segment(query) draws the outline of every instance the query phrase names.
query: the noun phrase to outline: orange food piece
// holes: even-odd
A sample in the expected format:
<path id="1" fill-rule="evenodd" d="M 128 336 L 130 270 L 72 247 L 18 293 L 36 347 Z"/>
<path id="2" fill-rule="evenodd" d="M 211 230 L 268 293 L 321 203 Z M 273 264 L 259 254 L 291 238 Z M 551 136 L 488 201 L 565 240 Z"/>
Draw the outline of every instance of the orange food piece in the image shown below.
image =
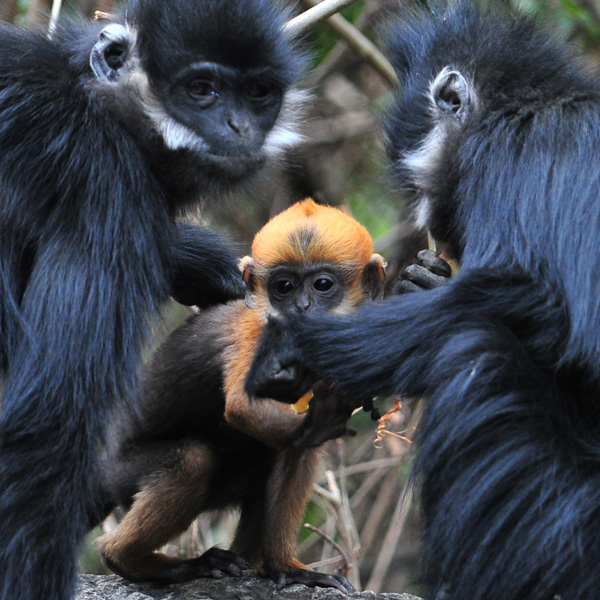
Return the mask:
<path id="1" fill-rule="evenodd" d="M 310 390 L 302 396 L 296 403 L 291 405 L 291 408 L 298 414 L 303 414 L 308 411 L 309 407 L 310 400 L 312 399 L 314 395 L 312 390 Z"/>

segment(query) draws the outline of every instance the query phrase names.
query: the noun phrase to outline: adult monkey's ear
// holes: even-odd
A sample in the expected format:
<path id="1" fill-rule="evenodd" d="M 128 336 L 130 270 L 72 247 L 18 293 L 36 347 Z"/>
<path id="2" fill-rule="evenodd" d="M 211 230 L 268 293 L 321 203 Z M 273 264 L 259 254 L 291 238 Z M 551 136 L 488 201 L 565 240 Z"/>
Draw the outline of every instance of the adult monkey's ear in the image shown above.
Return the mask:
<path id="1" fill-rule="evenodd" d="M 131 30 L 120 24 L 113 23 L 103 28 L 100 32 L 98 38 L 91 51 L 90 56 L 90 66 L 98 80 L 112 83 L 117 82 L 124 68 L 130 59 L 133 52 L 133 47 L 135 43 L 135 37 Z"/>
<path id="2" fill-rule="evenodd" d="M 474 98 L 469 82 L 460 72 L 447 66 L 442 69 L 432 83 L 430 92 L 434 104 L 440 115 L 452 117 L 462 124 L 470 112 Z"/>
<path id="3" fill-rule="evenodd" d="M 377 254 L 373 254 L 371 258 L 365 267 L 363 274 L 363 285 L 368 292 L 370 299 L 373 300 L 381 299 L 383 297 L 384 287 L 386 276 L 385 267 L 388 265 L 381 255 Z"/>

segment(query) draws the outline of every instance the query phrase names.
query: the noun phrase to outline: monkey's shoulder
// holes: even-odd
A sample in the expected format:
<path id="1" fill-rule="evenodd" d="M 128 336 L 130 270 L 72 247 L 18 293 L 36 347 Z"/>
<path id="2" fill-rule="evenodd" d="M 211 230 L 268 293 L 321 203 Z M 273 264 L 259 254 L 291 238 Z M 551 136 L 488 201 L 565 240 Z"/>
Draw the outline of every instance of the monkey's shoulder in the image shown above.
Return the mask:
<path id="1" fill-rule="evenodd" d="M 58 39 L 50 38 L 43 32 L 26 29 L 4 24 L 0 29 L 0 89 L 12 85 L 21 90 L 36 89 L 47 95 L 58 89 L 63 92 L 76 83 L 78 79 L 90 79 L 91 73 L 87 56 L 90 37 L 85 29 L 61 30 Z M 30 103 L 36 104 L 40 101 L 35 96 L 27 99 Z"/>
<path id="2" fill-rule="evenodd" d="M 171 334 L 155 353 L 143 373 L 139 392 L 136 396 L 134 417 L 121 434 L 132 440 L 195 438 L 211 444 L 225 455 L 240 446 L 254 453 L 262 453 L 263 444 L 228 424 L 225 419 L 225 377 L 232 360 L 238 362 L 240 347 L 252 349 L 261 331 L 255 329 L 257 323 L 263 323 L 259 311 L 248 308 L 243 300 L 237 300 L 212 307 L 192 316 Z M 135 415 L 141 415 L 140 426 Z"/>
<path id="3" fill-rule="evenodd" d="M 191 435 L 210 430 L 224 422 L 223 365 L 223 354 L 230 341 L 227 334 L 228 324 L 246 309 L 243 301 L 233 301 L 226 304 L 215 306 L 191 317 L 182 325 L 172 332 L 165 342 L 160 346 L 142 372 L 139 391 L 134 401 L 134 410 L 149 426 L 143 428 L 154 436 L 178 436 Z"/>

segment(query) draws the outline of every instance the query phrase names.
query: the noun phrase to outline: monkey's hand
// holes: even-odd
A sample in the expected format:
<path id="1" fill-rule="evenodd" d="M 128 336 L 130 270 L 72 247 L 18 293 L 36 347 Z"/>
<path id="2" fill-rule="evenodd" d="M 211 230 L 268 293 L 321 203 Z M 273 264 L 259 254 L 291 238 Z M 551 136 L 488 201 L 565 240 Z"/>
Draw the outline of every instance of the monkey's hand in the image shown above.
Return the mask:
<path id="1" fill-rule="evenodd" d="M 346 594 L 352 594 L 355 590 L 353 586 L 341 575 L 333 575 L 322 573 L 305 568 L 297 568 L 281 570 L 269 565 L 267 559 L 262 569 L 263 573 L 275 581 L 279 590 L 283 589 L 285 586 L 297 583 L 312 587 L 334 588 Z"/>
<path id="2" fill-rule="evenodd" d="M 250 398 L 267 398 L 294 405 L 306 392 L 310 390 L 315 379 L 312 373 L 301 364 L 299 354 L 295 346 L 292 333 L 289 328 L 282 326 L 280 321 L 271 318 L 267 321 L 260 338 L 258 346 L 253 358 L 245 384 L 245 389 Z"/>
<path id="3" fill-rule="evenodd" d="M 419 262 L 408 266 L 400 273 L 400 278 L 394 287 L 393 294 L 402 294 L 416 291 L 432 289 L 438 287 L 447 283 L 451 276 L 451 268 L 448 263 L 431 250 L 426 249 L 421 251 L 416 255 Z"/>
<path id="4" fill-rule="evenodd" d="M 347 423 L 356 408 L 360 407 L 361 403 L 347 397 L 338 392 L 331 386 L 322 382 L 317 382 L 312 389 L 314 394 L 303 422 L 295 432 L 290 440 L 293 447 L 303 448 L 318 446 L 331 439 L 335 439 L 346 434 L 355 435 L 355 431 L 348 427 Z"/>
<path id="5" fill-rule="evenodd" d="M 236 254 L 227 242 L 216 232 L 185 223 L 177 223 L 177 237 L 173 253 L 172 282 L 172 296 L 178 302 L 185 305 L 194 305 L 203 308 L 244 297 L 245 289 Z"/>

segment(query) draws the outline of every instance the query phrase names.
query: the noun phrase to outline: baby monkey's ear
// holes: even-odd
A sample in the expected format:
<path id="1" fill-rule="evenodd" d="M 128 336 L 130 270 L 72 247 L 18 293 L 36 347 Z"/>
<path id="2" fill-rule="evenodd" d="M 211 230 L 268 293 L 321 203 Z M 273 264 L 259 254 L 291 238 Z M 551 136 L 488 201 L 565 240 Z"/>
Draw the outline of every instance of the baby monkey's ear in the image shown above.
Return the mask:
<path id="1" fill-rule="evenodd" d="M 371 258 L 365 267 L 363 274 L 363 286 L 367 291 L 371 300 L 381 299 L 383 296 L 386 274 L 385 269 L 387 264 L 384 258 L 378 254 L 373 254 Z"/>
<path id="2" fill-rule="evenodd" d="M 245 301 L 247 307 L 252 309 L 256 307 L 255 298 L 254 296 L 256 284 L 256 279 L 254 271 L 255 267 L 254 261 L 253 261 L 251 256 L 245 256 L 240 260 L 239 265 L 240 269 L 242 272 L 242 278 L 246 286 Z"/>

